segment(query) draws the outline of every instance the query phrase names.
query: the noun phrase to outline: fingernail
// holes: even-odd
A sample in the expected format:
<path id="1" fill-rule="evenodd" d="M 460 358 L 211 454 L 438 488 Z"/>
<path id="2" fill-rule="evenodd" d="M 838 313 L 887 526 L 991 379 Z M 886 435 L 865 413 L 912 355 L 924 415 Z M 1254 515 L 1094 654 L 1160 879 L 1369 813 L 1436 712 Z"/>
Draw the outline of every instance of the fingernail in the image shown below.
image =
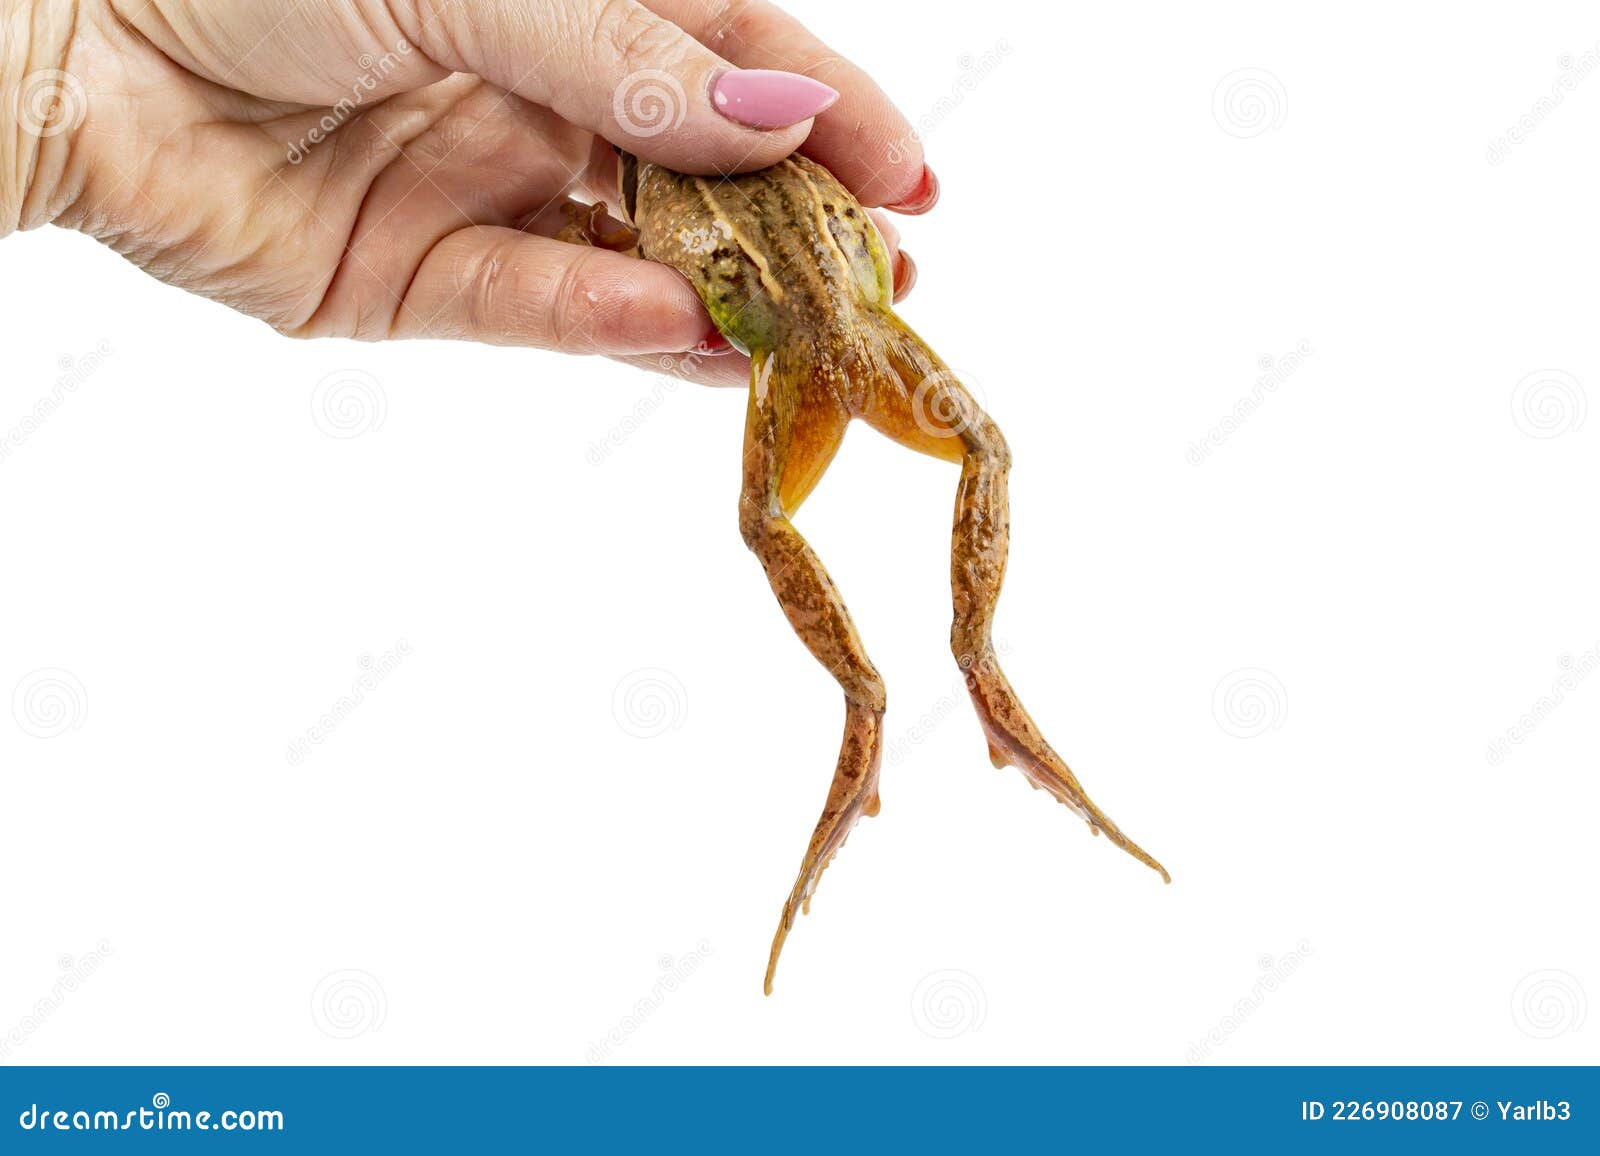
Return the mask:
<path id="1" fill-rule="evenodd" d="M 722 115 L 741 124 L 760 129 L 784 128 L 814 117 L 832 105 L 838 97 L 838 92 L 826 84 L 798 74 L 772 70 L 729 70 L 721 74 L 712 85 L 712 102 Z"/>
<path id="2" fill-rule="evenodd" d="M 894 281 L 893 303 L 898 303 L 910 292 L 917 279 L 917 267 L 909 254 L 902 248 L 898 253 Z"/>
<path id="3" fill-rule="evenodd" d="M 901 202 L 884 206 L 893 211 L 908 215 L 919 215 L 927 212 L 933 208 L 939 198 L 940 188 L 938 180 L 930 167 L 924 165 L 920 181 L 915 190 Z"/>
<path id="4" fill-rule="evenodd" d="M 886 245 L 892 249 L 897 249 L 900 241 L 900 235 L 898 230 L 889 214 L 879 209 L 869 209 L 868 213 Z"/>
<path id="5" fill-rule="evenodd" d="M 694 356 L 709 357 L 721 356 L 732 351 L 732 346 L 720 331 L 713 327 L 708 334 L 699 341 L 692 349 L 687 352 Z"/>

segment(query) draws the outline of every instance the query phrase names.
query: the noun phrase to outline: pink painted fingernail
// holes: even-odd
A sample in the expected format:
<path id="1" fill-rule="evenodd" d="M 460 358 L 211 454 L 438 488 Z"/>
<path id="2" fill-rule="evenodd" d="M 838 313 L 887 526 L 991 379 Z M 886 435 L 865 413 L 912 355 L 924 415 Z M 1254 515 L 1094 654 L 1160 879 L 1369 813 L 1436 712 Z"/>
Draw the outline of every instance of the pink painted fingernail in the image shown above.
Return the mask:
<path id="1" fill-rule="evenodd" d="M 887 209 L 907 215 L 917 215 L 925 213 L 932 209 L 937 202 L 940 191 L 939 183 L 931 168 L 925 165 L 918 185 L 908 197 L 898 203 L 883 206 Z"/>
<path id="2" fill-rule="evenodd" d="M 909 253 L 902 248 L 898 253 L 894 278 L 894 288 L 892 298 L 893 303 L 898 303 L 912 290 L 917 278 L 917 268 Z"/>
<path id="3" fill-rule="evenodd" d="M 870 217 L 877 228 L 886 245 L 893 249 L 897 249 L 900 242 L 900 234 L 888 213 L 875 209 L 868 211 Z"/>
<path id="4" fill-rule="evenodd" d="M 695 356 L 713 357 L 720 356 L 732 351 L 732 346 L 721 332 L 713 327 L 708 334 L 704 337 L 688 352 Z"/>
<path id="5" fill-rule="evenodd" d="M 714 105 L 722 115 L 741 124 L 761 129 L 785 128 L 818 115 L 837 100 L 839 93 L 826 84 L 798 74 L 772 70 L 728 70 L 714 81 L 711 92 Z"/>

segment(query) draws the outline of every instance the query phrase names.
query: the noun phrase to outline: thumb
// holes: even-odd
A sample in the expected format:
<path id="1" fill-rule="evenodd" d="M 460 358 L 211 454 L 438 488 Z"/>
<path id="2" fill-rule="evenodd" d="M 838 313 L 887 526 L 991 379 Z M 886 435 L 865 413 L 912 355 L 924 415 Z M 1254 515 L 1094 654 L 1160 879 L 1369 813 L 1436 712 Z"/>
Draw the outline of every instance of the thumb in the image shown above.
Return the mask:
<path id="1" fill-rule="evenodd" d="M 476 0 L 444 6 L 410 0 L 410 8 L 430 13 L 417 32 L 423 51 L 446 67 L 477 74 L 646 159 L 689 173 L 747 171 L 776 163 L 799 147 L 810 131 L 810 119 L 834 103 L 838 92 L 826 85 L 795 73 L 736 69 L 678 27 L 634 0 Z"/>

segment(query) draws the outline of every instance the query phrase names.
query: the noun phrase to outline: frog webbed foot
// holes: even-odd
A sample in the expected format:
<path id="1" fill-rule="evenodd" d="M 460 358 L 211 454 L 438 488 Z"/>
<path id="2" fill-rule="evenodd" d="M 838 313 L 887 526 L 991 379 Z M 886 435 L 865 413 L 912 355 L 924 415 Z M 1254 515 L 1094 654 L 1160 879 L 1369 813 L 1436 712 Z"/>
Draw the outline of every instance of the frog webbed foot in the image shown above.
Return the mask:
<path id="1" fill-rule="evenodd" d="M 827 802 L 813 832 L 773 940 L 763 987 L 769 995 L 784 942 L 798 915 L 807 910 L 820 877 L 860 817 L 878 814 L 885 692 L 883 682 L 867 656 L 842 597 L 818 557 L 789 519 L 824 471 L 839 444 L 850 416 L 830 391 L 809 389 L 808 369 L 781 353 L 754 355 L 745 435 L 744 480 L 740 501 L 740 529 L 745 542 L 761 562 L 780 605 L 798 636 L 843 687 L 846 709 L 844 735 Z"/>
<path id="2" fill-rule="evenodd" d="M 886 368 L 874 382 L 870 407 L 863 416 L 876 428 L 907 447 L 962 465 L 953 525 L 951 572 L 954 611 L 950 642 L 986 736 L 990 758 L 996 768 L 1014 764 L 1035 787 L 1046 791 L 1085 820 L 1093 833 L 1101 834 L 1170 881 L 1166 869 L 1128 837 L 1090 799 L 1066 763 L 1042 736 L 1000 667 L 992 639 L 992 625 L 1005 571 L 1009 532 L 1008 476 L 1011 454 L 997 426 L 930 349 L 893 314 L 885 313 L 881 339 Z"/>

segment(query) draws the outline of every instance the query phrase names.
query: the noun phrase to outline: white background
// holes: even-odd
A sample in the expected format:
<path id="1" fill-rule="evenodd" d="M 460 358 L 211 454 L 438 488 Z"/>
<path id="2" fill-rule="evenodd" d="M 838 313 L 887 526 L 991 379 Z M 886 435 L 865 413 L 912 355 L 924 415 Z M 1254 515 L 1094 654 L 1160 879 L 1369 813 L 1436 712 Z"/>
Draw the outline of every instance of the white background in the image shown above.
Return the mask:
<path id="1" fill-rule="evenodd" d="M 1169 888 L 1011 772 L 994 772 L 946 647 L 948 530 L 956 472 L 857 429 L 798 522 L 832 570 L 890 687 L 882 813 L 858 827 L 790 940 L 773 998 L 759 991 L 767 944 L 834 767 L 842 713 L 839 691 L 793 637 L 735 526 L 742 399 L 591 359 L 443 344 L 300 343 L 152 280 L 84 238 L 49 229 L 0 244 L 5 329 L 0 434 L 105 341 L 112 352 L 0 466 L 0 903 L 0 1062 L 564 1062 L 670 1062 L 1595 1062 L 1600 966 L 1593 818 L 1600 795 L 1600 672 L 1582 677 L 1600 639 L 1597 587 L 1600 403 L 1600 71 L 1545 100 L 1600 39 L 1592 4 L 1418 15 L 1372 3 L 1313 18 L 1270 4 L 900 6 L 794 0 L 815 30 L 872 71 L 924 134 L 945 191 L 936 212 L 901 226 L 923 276 L 903 315 L 982 393 L 1013 446 L 1013 553 L 997 631 L 1024 701 L 1099 803 L 1173 871 Z M 382 397 L 381 428 L 337 439 L 313 420 L 313 390 L 369 373 Z M 284 752 L 402 639 L 410 654 L 297 766 Z M 3 707 L 39 671 L 66 672 L 63 734 Z M 1303 341 L 1312 352 L 1197 466 L 1190 451 Z M 1239 71 L 1264 106 L 1230 109 L 1218 86 Z M 1526 116 L 1535 129 L 1491 164 L 1490 145 Z"/>

